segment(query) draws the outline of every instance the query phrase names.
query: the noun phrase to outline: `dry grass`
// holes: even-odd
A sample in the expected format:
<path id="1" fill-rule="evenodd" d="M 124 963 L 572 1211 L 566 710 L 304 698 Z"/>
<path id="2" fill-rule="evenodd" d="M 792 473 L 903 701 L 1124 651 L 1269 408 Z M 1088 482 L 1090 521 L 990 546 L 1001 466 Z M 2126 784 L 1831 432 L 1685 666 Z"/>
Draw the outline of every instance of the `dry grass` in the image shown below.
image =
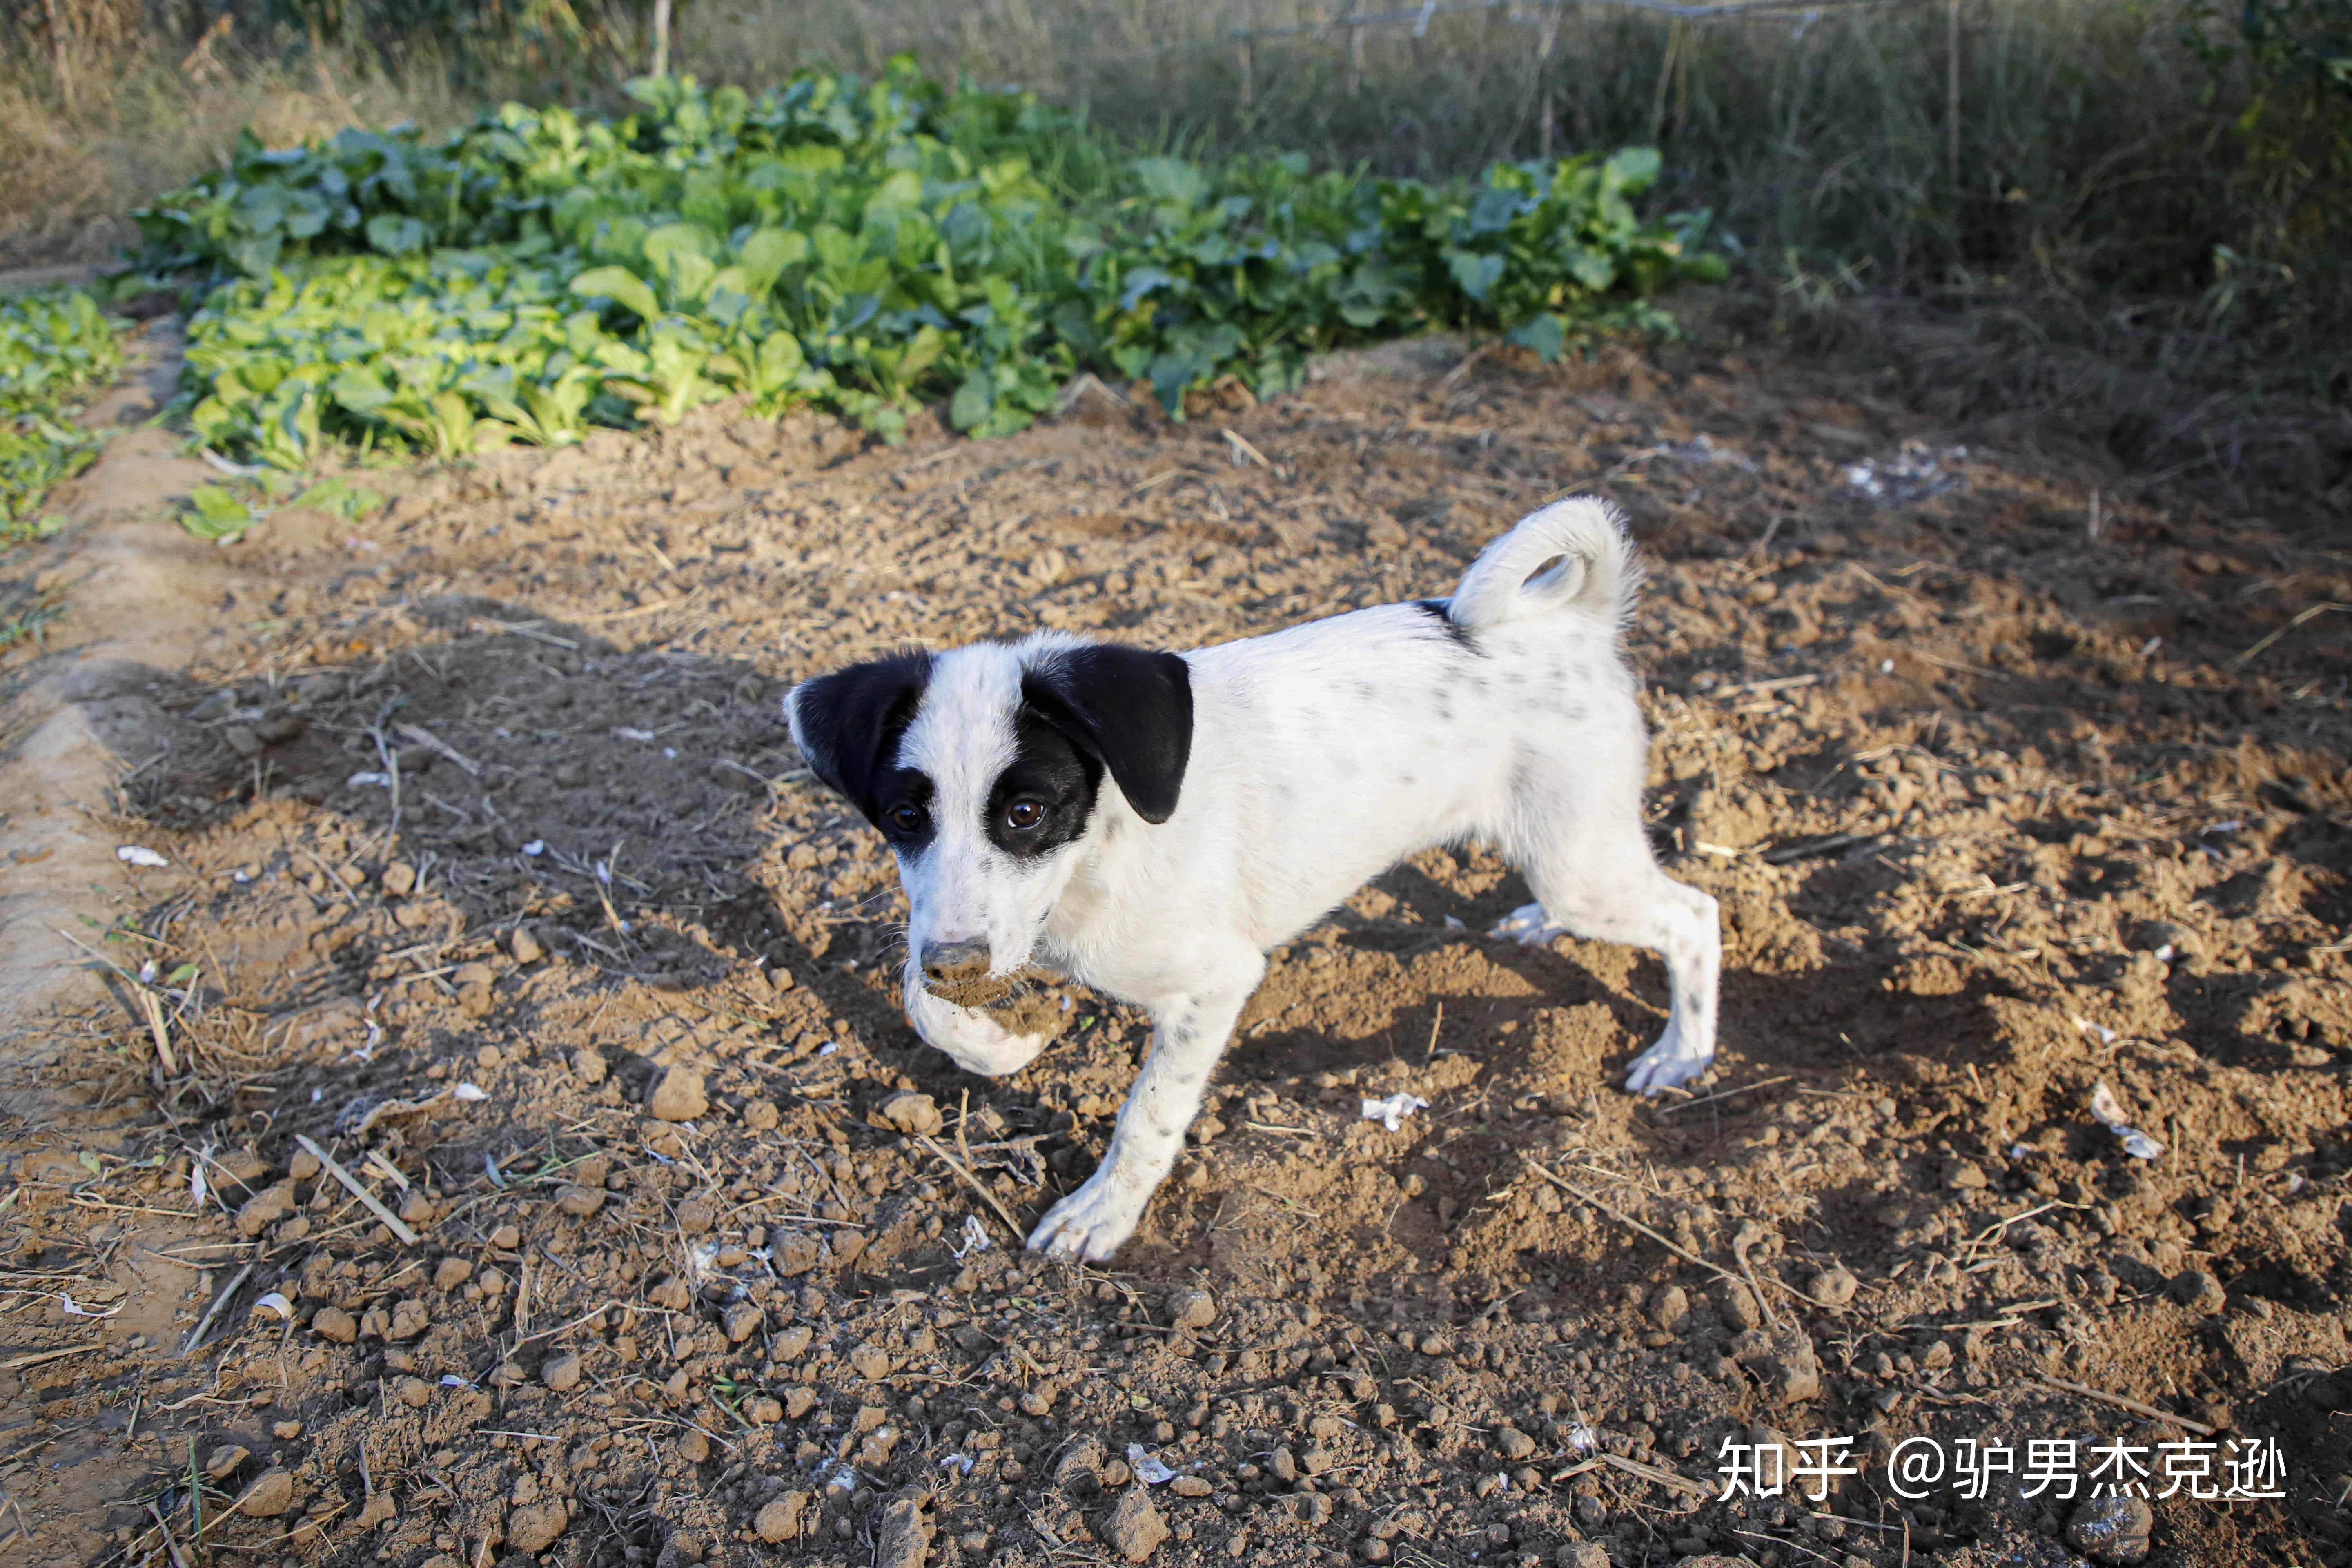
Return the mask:
<path id="1" fill-rule="evenodd" d="M 191 74 L 179 68 L 186 48 L 172 39 L 149 39 L 115 53 L 103 68 L 82 72 L 71 110 L 61 104 L 40 59 L 23 58 L 0 67 L 0 268 L 109 258 L 137 238 L 130 210 L 226 159 L 241 128 L 249 127 L 269 145 L 286 145 L 349 126 L 413 121 L 433 127 L 469 119 L 475 105 L 456 96 L 439 68 L 412 69 L 398 79 L 347 59 L 272 51 L 263 57 L 225 57 L 217 68 Z"/>

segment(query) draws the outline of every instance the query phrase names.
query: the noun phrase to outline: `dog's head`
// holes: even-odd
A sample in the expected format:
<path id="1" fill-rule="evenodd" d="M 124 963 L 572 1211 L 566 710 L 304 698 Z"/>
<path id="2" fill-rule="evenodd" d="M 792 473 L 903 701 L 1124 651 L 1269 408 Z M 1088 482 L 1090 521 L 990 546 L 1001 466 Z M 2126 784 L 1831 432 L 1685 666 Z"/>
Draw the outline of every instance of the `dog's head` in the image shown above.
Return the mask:
<path id="1" fill-rule="evenodd" d="M 1158 826 L 1176 811 L 1191 747 L 1192 714 L 1189 668 L 1179 656 L 1046 634 L 1013 645 L 982 644 L 938 655 L 916 653 L 853 667 L 796 686 L 784 703 L 793 738 L 817 775 L 852 802 L 892 845 L 909 901 L 908 980 L 949 998 L 1023 971 L 1090 837 L 1122 812 Z M 970 1069 L 994 1074 L 1016 1070 L 1027 1061 L 982 1060 L 970 1047 L 950 1052 Z M 1100 791 L 1106 772 L 1116 785 L 1115 798 Z"/>

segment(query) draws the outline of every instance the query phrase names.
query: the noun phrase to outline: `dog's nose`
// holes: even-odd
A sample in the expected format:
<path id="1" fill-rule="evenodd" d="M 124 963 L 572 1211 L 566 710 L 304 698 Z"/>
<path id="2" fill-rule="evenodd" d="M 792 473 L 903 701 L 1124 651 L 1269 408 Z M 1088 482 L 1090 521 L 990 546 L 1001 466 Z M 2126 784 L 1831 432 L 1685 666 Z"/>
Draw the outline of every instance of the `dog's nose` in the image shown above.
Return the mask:
<path id="1" fill-rule="evenodd" d="M 985 978 L 991 968 L 991 951 L 985 938 L 926 944 L 922 954 L 922 966 L 928 980 L 949 984 Z"/>

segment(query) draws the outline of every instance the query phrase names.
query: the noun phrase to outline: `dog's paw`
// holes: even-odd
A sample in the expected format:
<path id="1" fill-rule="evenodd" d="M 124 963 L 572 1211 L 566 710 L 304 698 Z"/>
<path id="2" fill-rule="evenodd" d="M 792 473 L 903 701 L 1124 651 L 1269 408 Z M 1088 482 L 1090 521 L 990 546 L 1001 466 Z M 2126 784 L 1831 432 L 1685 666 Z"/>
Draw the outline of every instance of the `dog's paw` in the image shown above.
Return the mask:
<path id="1" fill-rule="evenodd" d="M 1711 1065 L 1711 1056 L 1696 1055 L 1684 1047 L 1676 1026 L 1672 1021 L 1657 1041 L 1629 1066 L 1625 1083 L 1629 1092 L 1652 1096 L 1665 1089 L 1685 1086 L 1702 1076 Z"/>
<path id="2" fill-rule="evenodd" d="M 1567 929 L 1549 921 L 1541 903 L 1529 903 L 1516 910 L 1492 928 L 1488 933 L 1491 938 L 1515 941 L 1527 945 L 1544 945 L 1559 936 L 1568 934 Z"/>
<path id="3" fill-rule="evenodd" d="M 1140 1220 L 1142 1205 L 1121 1194 L 1099 1171 L 1052 1209 L 1026 1242 L 1029 1250 L 1098 1263 L 1109 1259 L 1132 1235 Z"/>

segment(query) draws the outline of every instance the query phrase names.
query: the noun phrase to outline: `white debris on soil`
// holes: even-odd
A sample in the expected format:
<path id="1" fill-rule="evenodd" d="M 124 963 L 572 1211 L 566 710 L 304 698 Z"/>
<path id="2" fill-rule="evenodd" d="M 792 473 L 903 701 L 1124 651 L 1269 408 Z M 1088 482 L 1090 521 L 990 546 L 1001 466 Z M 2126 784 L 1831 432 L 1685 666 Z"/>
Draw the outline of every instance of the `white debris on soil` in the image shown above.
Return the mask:
<path id="1" fill-rule="evenodd" d="M 2116 1135 L 2125 1152 L 2132 1157 L 2145 1161 L 2154 1160 L 2164 1152 L 2165 1146 L 2157 1140 L 2129 1124 L 2128 1116 L 2118 1099 L 2105 1081 L 2101 1080 L 2095 1087 L 2089 1108 L 2092 1116 Z"/>
<path id="2" fill-rule="evenodd" d="M 167 867 L 170 863 L 166 858 L 156 851 L 136 845 L 126 845 L 117 847 L 116 857 L 119 861 L 131 866 L 145 868 L 160 868 Z"/>
<path id="3" fill-rule="evenodd" d="M 1401 1131 L 1403 1119 L 1417 1111 L 1428 1109 L 1430 1102 L 1426 1100 L 1402 1090 L 1381 1099 L 1364 1099 L 1361 1102 L 1361 1116 L 1363 1120 L 1380 1121 L 1389 1131 Z"/>
<path id="4" fill-rule="evenodd" d="M 1173 1479 L 1177 1472 L 1149 1453 L 1140 1443 L 1130 1443 L 1126 1449 L 1126 1457 L 1132 1473 L 1148 1485 L 1160 1485 Z"/>
<path id="5" fill-rule="evenodd" d="M 1846 487 L 1874 500 L 1901 504 L 1921 501 L 1948 492 L 1964 482 L 1959 476 L 1945 471 L 1941 464 L 1964 459 L 1968 454 L 1966 447 L 1953 447 L 1938 458 L 1919 442 L 1906 442 L 1895 457 L 1885 459 L 1867 459 L 1847 466 L 1843 473 Z"/>

